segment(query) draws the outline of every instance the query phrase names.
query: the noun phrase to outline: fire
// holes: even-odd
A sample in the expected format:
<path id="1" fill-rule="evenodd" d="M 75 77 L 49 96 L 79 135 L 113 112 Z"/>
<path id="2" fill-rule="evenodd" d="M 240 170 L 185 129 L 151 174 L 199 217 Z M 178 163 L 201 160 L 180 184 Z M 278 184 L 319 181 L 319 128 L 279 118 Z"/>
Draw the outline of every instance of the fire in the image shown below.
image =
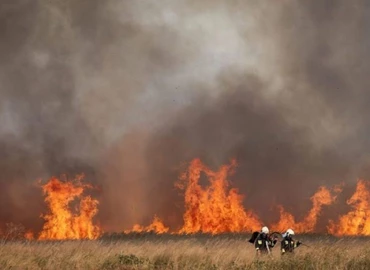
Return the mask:
<path id="1" fill-rule="evenodd" d="M 24 236 L 26 238 L 24 239 L 30 240 L 34 240 L 35 236 L 34 238 L 34 233 L 31 231 L 27 231 Z"/>
<path id="2" fill-rule="evenodd" d="M 251 211 L 245 210 L 242 204 L 243 198 L 235 188 L 229 188 L 229 182 L 226 177 L 231 173 L 236 166 L 236 161 L 234 160 L 228 165 L 221 166 L 218 171 L 213 171 L 207 167 L 198 159 L 194 159 L 190 164 L 188 170 L 180 177 L 180 181 L 175 185 L 180 189 L 185 190 L 184 195 L 185 212 L 183 216 L 184 223 L 181 229 L 175 233 L 183 234 L 204 233 L 217 234 L 231 232 L 250 232 L 254 230 L 260 229 L 262 223 L 257 216 Z M 155 231 L 165 232 L 169 231 L 156 216 L 153 223 L 145 228 L 139 225 L 135 225 L 133 229 L 126 232 L 132 232 Z M 203 188 L 199 183 L 202 171 L 208 177 L 209 185 Z M 164 226 L 165 230 L 161 230 Z"/>
<path id="3" fill-rule="evenodd" d="M 364 180 L 359 180 L 357 184 L 356 191 L 348 201 L 347 199 L 347 204 L 354 208 L 346 214 L 340 217 L 337 224 L 332 221 L 330 221 L 328 228 L 328 233 L 339 236 L 346 235 L 370 235 L 370 197 L 369 182 L 365 182 Z"/>
<path id="4" fill-rule="evenodd" d="M 53 176 L 46 184 L 42 186 L 43 192 L 46 196 L 45 201 L 49 208 L 49 214 L 42 215 L 42 218 L 46 221 L 38 238 L 39 240 L 52 239 L 58 240 L 67 239 L 95 239 L 100 235 L 101 229 L 97 226 L 93 224 L 93 217 L 98 213 L 98 201 L 88 196 L 84 196 L 83 194 L 86 188 L 91 188 L 90 185 L 82 183 L 83 175 L 79 175 L 73 181 L 62 181 Z M 79 206 L 79 214 L 73 214 L 69 205 L 71 203 L 76 199 L 80 199 Z"/>
<path id="5" fill-rule="evenodd" d="M 125 231 L 125 233 L 129 233 L 134 232 L 138 233 L 145 232 L 153 232 L 159 234 L 167 233 L 169 230 L 169 228 L 164 225 L 161 219 L 156 216 L 155 216 L 152 222 L 149 226 L 145 227 L 141 226 L 142 225 L 136 224 L 134 225 L 132 230 Z"/>
<path id="6" fill-rule="evenodd" d="M 187 234 L 200 232 L 213 234 L 229 232 L 241 232 L 252 231 L 260 228 L 261 223 L 257 216 L 251 211 L 246 211 L 242 204 L 243 197 L 239 194 L 237 189 L 230 189 L 227 177 L 228 173 L 232 173 L 236 165 L 235 159 L 228 165 L 221 166 L 218 171 L 214 172 L 207 167 L 198 159 L 194 159 L 191 163 L 189 169 L 182 176 L 178 187 L 185 189 L 185 212 L 183 216 L 184 224 L 178 233 L 183 233 Z M 210 185 L 203 188 L 199 183 L 201 172 L 204 172 L 208 178 Z"/>
<path id="7" fill-rule="evenodd" d="M 248 232 L 260 229 L 262 224 L 259 217 L 252 211 L 244 209 L 242 203 L 244 198 L 239 194 L 237 189 L 230 188 L 230 184 L 227 178 L 233 171 L 236 166 L 235 159 L 228 165 L 221 166 L 217 171 L 213 171 L 206 166 L 198 159 L 194 159 L 190 164 L 189 168 L 182 175 L 177 185 L 180 189 L 184 190 L 184 200 L 185 212 L 183 215 L 183 225 L 180 230 L 173 232 L 182 234 L 203 233 L 208 233 L 215 234 L 233 232 Z M 342 192 L 342 184 L 331 189 L 321 185 L 310 199 L 312 203 L 312 207 L 303 219 L 298 222 L 294 216 L 285 210 L 282 206 L 278 206 L 280 213 L 280 220 L 275 224 L 271 225 L 271 230 L 284 232 L 288 228 L 292 228 L 298 233 L 310 233 L 315 232 L 316 226 L 324 206 L 329 206 L 333 204 L 337 198 L 338 194 Z M 329 233 L 337 235 L 370 235 L 370 190 L 364 181 L 359 181 L 355 194 L 346 202 L 355 209 L 339 219 L 339 223 L 335 224 L 331 221 L 328 230 Z M 135 225 L 133 231 L 141 232 L 144 231 L 163 231 L 155 228 L 158 223 L 164 226 L 162 222 L 156 217 L 153 223 L 147 227 L 143 227 L 139 225 Z M 203 188 L 199 183 L 202 172 L 208 179 L 209 184 Z"/>
<path id="8" fill-rule="evenodd" d="M 295 232 L 306 233 L 313 232 L 315 228 L 318 218 L 320 215 L 323 206 L 325 205 L 327 206 L 332 204 L 337 197 L 331 193 L 330 190 L 322 186 L 318 190 L 311 198 L 312 204 L 313 204 L 311 209 L 305 217 L 301 222 L 296 222 L 295 217 L 291 214 L 285 211 L 283 207 L 279 205 L 280 215 L 280 219 L 278 223 L 272 226 L 273 230 L 280 231 L 284 231 L 288 228 L 294 228 Z M 339 192 L 341 190 L 337 188 L 334 191 Z"/>
<path id="9" fill-rule="evenodd" d="M 200 159 L 193 159 L 187 169 L 181 176 L 176 186 L 184 192 L 184 203 L 183 224 L 179 230 L 170 230 L 159 217 L 155 215 L 153 220 L 149 226 L 134 225 L 132 229 L 124 232 L 153 232 L 158 234 L 169 233 L 182 234 L 205 233 L 213 234 L 250 232 L 258 230 L 264 225 L 259 217 L 252 211 L 243 207 L 243 197 L 237 189 L 230 187 L 228 176 L 232 174 L 237 164 L 234 160 L 214 171 L 202 163 Z M 41 240 L 50 239 L 60 240 L 67 239 L 96 239 L 101 235 L 102 229 L 92 222 L 98 211 L 98 201 L 83 193 L 92 186 L 82 182 L 83 176 L 81 175 L 72 180 L 60 180 L 54 176 L 47 183 L 41 186 L 50 212 L 41 216 L 45 221 L 42 231 L 37 237 L 30 231 L 25 232 L 22 227 L 8 226 L 6 235 L 21 235 L 28 240 L 37 239 Z M 337 222 L 329 221 L 327 228 L 328 233 L 339 236 L 346 235 L 370 235 L 370 183 L 359 179 L 355 192 L 347 202 L 352 210 L 340 217 Z M 280 220 L 272 225 L 267 224 L 271 230 L 283 232 L 288 228 L 292 228 L 298 233 L 311 233 L 315 232 L 317 224 L 322 212 L 323 207 L 332 205 L 342 190 L 342 185 L 330 189 L 321 185 L 310 199 L 312 203 L 312 207 L 301 221 L 297 221 L 295 216 L 285 210 L 282 206 L 278 206 L 280 213 Z M 199 183 L 203 175 L 207 180 L 206 184 Z M 71 210 L 71 204 L 77 206 L 76 211 Z"/>

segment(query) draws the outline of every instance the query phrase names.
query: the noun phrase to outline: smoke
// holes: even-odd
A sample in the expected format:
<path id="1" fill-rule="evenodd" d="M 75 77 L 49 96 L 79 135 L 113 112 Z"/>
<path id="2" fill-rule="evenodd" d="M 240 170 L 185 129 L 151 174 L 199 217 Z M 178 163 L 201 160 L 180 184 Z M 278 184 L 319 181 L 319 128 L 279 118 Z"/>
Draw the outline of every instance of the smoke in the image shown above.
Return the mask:
<path id="1" fill-rule="evenodd" d="M 87 179 L 101 186 L 99 219 L 106 230 L 122 230 L 137 222 L 148 222 L 156 212 L 170 225 L 177 226 L 181 223 L 181 198 L 173 186 L 186 162 L 197 156 L 214 169 L 235 156 L 239 166 L 231 181 L 246 197 L 246 206 L 255 209 L 265 222 L 274 219 L 270 214 L 275 204 L 282 204 L 299 216 L 303 216 L 310 206 L 309 198 L 320 184 L 331 185 L 343 181 L 351 184 L 359 177 L 369 177 L 368 133 L 367 117 L 370 98 L 367 76 L 370 70 L 368 58 L 369 40 L 366 30 L 369 23 L 369 5 L 362 1 L 326 1 L 305 3 L 289 0 L 280 3 L 244 1 L 102 1 L 95 0 L 85 1 L 6 1 L 0 3 L 0 96 L 0 180 L 0 222 L 19 221 L 30 227 L 40 227 L 43 221 L 37 217 L 44 209 L 40 190 L 34 184 L 38 178 L 46 179 L 52 175 L 86 173 Z"/>

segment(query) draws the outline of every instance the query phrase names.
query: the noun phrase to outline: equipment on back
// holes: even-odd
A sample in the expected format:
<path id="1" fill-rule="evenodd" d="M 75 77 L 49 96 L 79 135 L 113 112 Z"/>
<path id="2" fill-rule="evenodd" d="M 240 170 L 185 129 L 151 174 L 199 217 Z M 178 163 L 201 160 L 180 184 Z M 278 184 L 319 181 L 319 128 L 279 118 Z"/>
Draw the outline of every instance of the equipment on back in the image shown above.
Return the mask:
<path id="1" fill-rule="evenodd" d="M 265 226 L 261 228 L 261 232 L 255 232 L 253 233 L 251 238 L 249 241 L 250 243 L 254 243 L 255 248 L 257 252 L 257 255 L 264 254 L 271 254 L 271 250 L 275 245 L 277 241 L 277 237 L 273 235 L 276 233 L 274 233 L 270 235 L 268 227 Z"/>
<path id="2" fill-rule="evenodd" d="M 295 235 L 294 231 L 292 229 L 288 229 L 282 236 L 283 236 L 283 238 L 281 242 L 281 253 L 282 255 L 286 253 L 286 252 L 293 253 L 295 249 L 296 248 L 302 244 L 304 243 L 295 240 L 291 237 Z"/>
<path id="3" fill-rule="evenodd" d="M 251 244 L 255 243 L 255 241 L 257 238 L 259 234 L 260 233 L 256 231 L 255 233 L 254 231 L 249 241 L 247 242 L 253 243 Z"/>

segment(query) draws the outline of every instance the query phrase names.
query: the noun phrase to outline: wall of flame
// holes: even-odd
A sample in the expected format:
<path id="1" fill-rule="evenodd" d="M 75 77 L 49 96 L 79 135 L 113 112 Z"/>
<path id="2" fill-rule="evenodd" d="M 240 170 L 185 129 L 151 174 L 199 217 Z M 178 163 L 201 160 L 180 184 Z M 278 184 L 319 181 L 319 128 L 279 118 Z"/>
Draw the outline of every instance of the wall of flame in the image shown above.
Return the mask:
<path id="1" fill-rule="evenodd" d="M 231 187 L 228 178 L 234 171 L 237 165 L 236 160 L 232 160 L 229 165 L 223 165 L 216 172 L 210 169 L 198 158 L 191 161 L 187 170 L 181 174 L 180 179 L 174 186 L 183 191 L 185 211 L 183 215 L 183 224 L 181 228 L 175 230 L 166 226 L 161 218 L 155 216 L 151 224 L 144 226 L 135 223 L 132 229 L 122 231 L 126 233 L 153 232 L 159 234 L 167 233 L 182 234 L 207 233 L 207 234 L 238 233 L 258 231 L 263 225 L 268 225 L 272 231 L 284 232 L 290 227 L 298 233 L 315 233 L 317 222 L 321 215 L 322 209 L 336 203 L 336 199 L 342 191 L 343 184 L 331 188 L 320 186 L 310 199 L 312 206 L 302 220 L 298 220 L 281 205 L 274 206 L 279 210 L 280 218 L 275 224 L 263 224 L 263 217 L 258 216 L 254 211 L 243 206 L 243 197 L 236 188 Z M 87 190 L 93 188 L 90 184 L 84 183 L 84 175 L 79 175 L 70 180 L 65 177 L 61 180 L 55 177 L 51 178 L 48 182 L 41 186 L 49 211 L 41 216 L 44 220 L 43 230 L 38 234 L 37 239 L 42 240 L 55 239 L 59 240 L 72 239 L 96 239 L 104 232 L 94 219 L 98 211 L 99 201 L 83 193 Z M 359 179 L 355 193 L 347 200 L 347 204 L 352 208 L 349 212 L 339 217 L 335 220 L 328 220 L 327 233 L 338 236 L 347 235 L 370 235 L 370 187 L 369 182 Z M 209 184 L 203 187 L 199 182 L 202 173 L 206 175 Z M 29 231 L 24 236 L 29 239 L 34 238 L 34 234 Z"/>

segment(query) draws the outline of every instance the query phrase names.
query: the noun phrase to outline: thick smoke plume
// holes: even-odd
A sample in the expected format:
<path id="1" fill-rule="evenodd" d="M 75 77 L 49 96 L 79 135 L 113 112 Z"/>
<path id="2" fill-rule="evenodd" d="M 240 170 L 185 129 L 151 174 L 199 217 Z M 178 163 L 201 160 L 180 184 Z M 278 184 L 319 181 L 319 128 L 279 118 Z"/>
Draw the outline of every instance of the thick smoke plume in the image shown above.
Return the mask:
<path id="1" fill-rule="evenodd" d="M 369 178 L 369 125 L 368 120 L 370 97 L 368 75 L 370 71 L 368 26 L 370 22 L 370 6 L 364 1 L 323 1 L 307 2 L 288 0 L 277 3 L 269 1 L 145 1 L 91 0 L 87 1 L 61 0 L 3 0 L 0 4 L 0 203 L 0 222 L 20 222 L 29 228 L 41 228 L 42 224 L 39 214 L 44 210 L 40 188 L 35 186 L 35 180 L 61 174 L 86 173 L 88 180 L 101 186 L 99 219 L 105 230 L 122 230 L 136 223 L 148 222 L 156 213 L 170 226 L 180 226 L 183 200 L 173 186 L 184 166 L 194 157 L 200 157 L 205 163 L 214 168 L 236 157 L 239 166 L 231 181 L 246 197 L 246 205 L 254 209 L 266 223 L 278 217 L 274 204 L 282 204 L 299 217 L 304 215 L 310 205 L 309 198 L 321 184 L 330 185 L 346 182 L 350 188 L 358 177 Z"/>

